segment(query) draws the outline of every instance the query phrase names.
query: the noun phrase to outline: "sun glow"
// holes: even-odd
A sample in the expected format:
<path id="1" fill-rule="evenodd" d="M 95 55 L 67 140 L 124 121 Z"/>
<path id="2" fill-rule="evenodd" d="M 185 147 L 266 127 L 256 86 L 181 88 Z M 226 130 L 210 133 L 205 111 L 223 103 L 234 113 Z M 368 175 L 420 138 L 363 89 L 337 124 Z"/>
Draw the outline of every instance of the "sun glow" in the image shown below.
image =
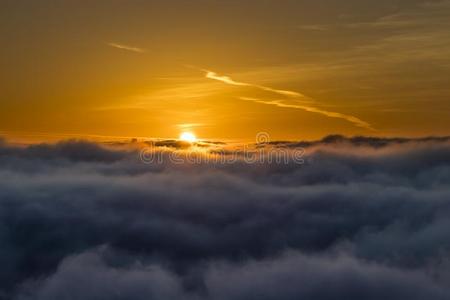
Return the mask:
<path id="1" fill-rule="evenodd" d="M 196 135 L 191 132 L 183 132 L 182 134 L 181 132 L 179 139 L 186 142 L 193 143 L 197 141 Z"/>

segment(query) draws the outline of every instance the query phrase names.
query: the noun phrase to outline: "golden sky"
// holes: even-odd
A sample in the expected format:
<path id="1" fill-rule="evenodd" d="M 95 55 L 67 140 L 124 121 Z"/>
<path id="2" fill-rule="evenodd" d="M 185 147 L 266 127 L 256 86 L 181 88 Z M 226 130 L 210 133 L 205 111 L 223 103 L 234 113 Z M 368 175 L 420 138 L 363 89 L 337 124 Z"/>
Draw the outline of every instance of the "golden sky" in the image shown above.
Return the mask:
<path id="1" fill-rule="evenodd" d="M 365 0 L 163 0 L 90 0 L 0 0 L 0 66 L 0 134 L 13 139 L 57 139 L 71 137 L 148 137 L 175 138 L 183 131 L 194 131 L 199 138 L 253 140 L 258 131 L 268 132 L 274 140 L 313 139 L 329 134 L 401 136 L 450 135 L 450 1 L 398 0 L 369 1 Z"/>

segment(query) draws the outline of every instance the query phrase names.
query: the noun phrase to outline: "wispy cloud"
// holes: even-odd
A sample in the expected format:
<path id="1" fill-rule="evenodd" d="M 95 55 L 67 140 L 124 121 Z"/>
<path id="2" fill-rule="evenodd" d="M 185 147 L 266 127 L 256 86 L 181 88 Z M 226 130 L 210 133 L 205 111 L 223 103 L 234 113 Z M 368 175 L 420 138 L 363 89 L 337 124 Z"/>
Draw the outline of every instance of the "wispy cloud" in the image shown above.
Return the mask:
<path id="1" fill-rule="evenodd" d="M 206 74 L 206 78 L 216 80 L 230 85 L 241 86 L 253 87 L 261 90 L 278 94 L 291 97 L 306 97 L 300 93 L 293 91 L 276 89 L 260 85 L 241 82 L 236 81 L 231 78 L 227 76 L 222 76 L 217 74 L 217 73 L 207 70 L 203 70 Z"/>
<path id="2" fill-rule="evenodd" d="M 355 125 L 355 126 L 363 128 L 372 131 L 376 131 L 370 124 L 356 117 L 337 112 L 328 111 L 316 107 L 298 104 L 291 104 L 285 103 L 281 100 L 264 100 L 255 98 L 245 97 L 240 97 L 239 99 L 247 101 L 252 101 L 258 103 L 269 105 L 272 105 L 283 108 L 288 108 L 304 110 L 305 111 L 320 114 L 332 118 L 336 118 L 345 120 Z"/>
<path id="3" fill-rule="evenodd" d="M 203 123 L 185 123 L 181 124 L 177 124 L 176 126 L 182 130 L 189 130 L 193 128 L 199 127 L 203 127 L 207 124 Z"/>
<path id="4" fill-rule="evenodd" d="M 138 53 L 144 53 L 145 51 L 145 49 L 137 47 L 130 46 L 122 44 L 114 43 L 111 43 L 113 42 L 107 44 L 110 46 L 118 49 L 130 51 Z"/>
<path id="5" fill-rule="evenodd" d="M 252 87 L 265 91 L 293 98 L 301 98 L 302 102 L 298 101 L 294 104 L 285 103 L 281 100 L 268 100 L 246 97 L 239 97 L 239 99 L 249 101 L 286 108 L 298 109 L 313 113 L 320 114 L 332 118 L 342 119 L 347 121 L 358 127 L 372 131 L 376 131 L 370 124 L 356 117 L 337 112 L 324 110 L 314 106 L 306 105 L 307 102 L 303 101 L 305 99 L 310 99 L 310 98 L 298 92 L 286 90 L 282 90 L 260 85 L 237 81 L 228 76 L 218 74 L 212 71 L 201 69 L 206 73 L 205 77 L 209 79 L 220 81 L 226 84 L 237 86 Z"/>

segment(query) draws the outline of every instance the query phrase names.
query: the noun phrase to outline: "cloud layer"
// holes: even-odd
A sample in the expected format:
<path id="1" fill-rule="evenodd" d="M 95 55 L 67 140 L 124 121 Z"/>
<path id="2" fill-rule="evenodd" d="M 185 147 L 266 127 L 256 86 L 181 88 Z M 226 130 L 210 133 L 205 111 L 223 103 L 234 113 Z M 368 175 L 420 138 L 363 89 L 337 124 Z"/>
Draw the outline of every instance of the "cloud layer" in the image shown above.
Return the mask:
<path id="1" fill-rule="evenodd" d="M 165 161 L 160 164 L 143 164 L 137 150 L 107 148 L 93 143 L 72 141 L 51 145 L 37 145 L 21 148 L 0 141 L 0 299 L 326 299 L 450 299 L 449 249 L 450 205 L 450 142 L 448 138 L 408 139 L 345 138 L 334 135 L 318 142 L 274 143 L 265 146 L 287 149 L 306 148 L 305 164 L 247 164 L 238 161 L 233 164 L 175 164 Z M 160 143 L 161 151 L 179 151 L 174 147 Z"/>

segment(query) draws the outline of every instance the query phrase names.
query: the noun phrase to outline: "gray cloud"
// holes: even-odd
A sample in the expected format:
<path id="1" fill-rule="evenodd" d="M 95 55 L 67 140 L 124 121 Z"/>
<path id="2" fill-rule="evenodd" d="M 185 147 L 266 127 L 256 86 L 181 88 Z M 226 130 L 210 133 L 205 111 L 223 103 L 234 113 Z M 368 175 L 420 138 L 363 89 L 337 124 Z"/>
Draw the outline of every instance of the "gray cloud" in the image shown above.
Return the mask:
<path id="1" fill-rule="evenodd" d="M 96 144 L 75 141 L 18 148 L 3 142 L 0 148 L 0 299 L 311 299 L 447 299 L 450 294 L 449 258 L 450 172 L 450 143 L 448 138 L 396 139 L 332 136 L 316 142 L 274 143 L 265 146 L 286 148 L 305 147 L 305 164 L 247 164 L 239 161 L 231 165 L 204 163 L 198 165 L 163 163 L 158 166 L 140 163 L 138 151 L 107 148 Z M 168 147 L 163 142 L 164 154 Z"/>

